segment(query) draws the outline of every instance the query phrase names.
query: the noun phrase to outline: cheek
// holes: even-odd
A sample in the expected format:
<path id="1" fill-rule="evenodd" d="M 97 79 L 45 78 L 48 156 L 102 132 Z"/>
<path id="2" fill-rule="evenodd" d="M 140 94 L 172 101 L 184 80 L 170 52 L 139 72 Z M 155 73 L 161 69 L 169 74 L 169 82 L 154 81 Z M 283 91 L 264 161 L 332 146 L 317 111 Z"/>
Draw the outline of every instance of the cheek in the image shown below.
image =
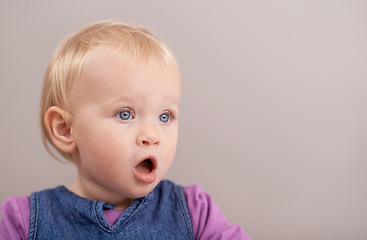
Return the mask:
<path id="1" fill-rule="evenodd" d="M 175 132 L 171 132 L 167 138 L 167 143 L 165 153 L 166 151 L 167 157 L 170 158 L 166 161 L 172 162 L 173 159 L 176 151 L 178 136 L 177 131 L 173 131 Z"/>
<path id="2" fill-rule="evenodd" d="M 130 165 L 130 161 L 128 148 L 127 143 L 122 142 L 110 135 L 105 134 L 104 137 L 98 138 L 98 141 L 93 141 L 85 142 L 85 149 L 80 149 L 80 155 L 81 161 L 85 168 L 90 172 L 101 177 L 106 176 L 110 178 L 114 178 L 121 175 L 121 171 L 128 168 Z"/>
<path id="3" fill-rule="evenodd" d="M 131 145 L 129 143 L 127 134 L 120 134 L 119 135 L 117 131 L 112 133 L 108 132 L 104 132 L 100 138 L 93 144 L 95 149 L 94 151 L 96 156 L 100 158 L 104 159 L 105 164 L 113 164 L 118 165 L 119 161 L 128 157 L 130 153 L 129 149 Z"/>
<path id="4" fill-rule="evenodd" d="M 171 124 L 173 125 L 169 127 L 169 128 L 165 130 L 166 137 L 169 141 L 170 143 L 174 143 L 174 145 L 177 145 L 178 133 L 178 126 L 176 122 L 175 124 Z"/>
<path id="5" fill-rule="evenodd" d="M 168 135 L 167 134 L 164 147 L 166 154 L 170 155 L 170 156 L 175 153 L 177 145 L 177 134 L 173 133 Z"/>
<path id="6" fill-rule="evenodd" d="M 122 140 L 120 140 L 115 132 L 111 131 L 102 126 L 97 124 L 88 123 L 86 124 L 80 124 L 77 126 L 78 131 L 75 132 L 75 140 L 78 147 L 80 157 L 82 161 L 94 161 L 94 164 L 98 164 L 99 162 L 108 164 L 108 159 L 110 159 L 117 155 L 116 150 L 124 147 L 118 142 Z"/>

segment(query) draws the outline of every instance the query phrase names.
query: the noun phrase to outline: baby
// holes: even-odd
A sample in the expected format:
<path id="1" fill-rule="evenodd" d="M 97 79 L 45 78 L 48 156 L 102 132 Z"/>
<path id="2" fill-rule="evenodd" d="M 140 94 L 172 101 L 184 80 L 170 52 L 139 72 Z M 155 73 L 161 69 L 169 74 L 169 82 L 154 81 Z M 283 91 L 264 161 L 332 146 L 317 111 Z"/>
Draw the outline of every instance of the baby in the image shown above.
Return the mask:
<path id="1" fill-rule="evenodd" d="M 7 198 L 2 205 L 2 214 L 3 218 L 0 222 L 0 240 L 21 239 L 251 239 L 239 225 L 229 225 L 225 218 L 208 194 L 204 193 L 198 185 L 183 187 L 163 179 L 174 158 L 177 143 L 180 96 L 180 75 L 176 60 L 170 50 L 147 30 L 139 26 L 110 21 L 95 23 L 76 31 L 63 40 L 56 50 L 46 71 L 41 101 L 41 120 L 44 142 L 48 149 L 54 148 L 65 158 L 75 164 L 79 172 L 74 183 L 68 187 L 63 186 L 34 193 L 29 196 Z"/>

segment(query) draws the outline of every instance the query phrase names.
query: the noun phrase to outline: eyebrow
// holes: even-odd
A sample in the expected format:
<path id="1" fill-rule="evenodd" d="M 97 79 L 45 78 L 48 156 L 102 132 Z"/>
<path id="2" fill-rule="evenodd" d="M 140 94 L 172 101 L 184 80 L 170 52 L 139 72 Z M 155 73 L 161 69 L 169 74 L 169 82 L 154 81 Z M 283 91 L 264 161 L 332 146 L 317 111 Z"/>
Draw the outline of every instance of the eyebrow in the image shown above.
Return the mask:
<path id="1" fill-rule="evenodd" d="M 177 108 L 178 111 L 180 108 L 180 104 L 179 106 L 178 102 L 174 101 L 174 102 L 168 105 L 168 108 L 174 107 Z"/>
<path id="2" fill-rule="evenodd" d="M 107 105 L 113 105 L 117 104 L 121 102 L 125 102 L 132 103 L 134 102 L 134 97 L 136 95 L 130 94 L 124 94 L 123 96 L 119 96 L 114 98 L 109 101 L 107 101 Z M 169 95 L 164 98 L 163 102 L 170 102 L 167 104 L 169 107 L 173 105 L 179 109 L 180 109 L 180 105 L 178 101 L 177 101 L 173 95 Z M 131 100 L 132 98 L 133 100 Z"/>

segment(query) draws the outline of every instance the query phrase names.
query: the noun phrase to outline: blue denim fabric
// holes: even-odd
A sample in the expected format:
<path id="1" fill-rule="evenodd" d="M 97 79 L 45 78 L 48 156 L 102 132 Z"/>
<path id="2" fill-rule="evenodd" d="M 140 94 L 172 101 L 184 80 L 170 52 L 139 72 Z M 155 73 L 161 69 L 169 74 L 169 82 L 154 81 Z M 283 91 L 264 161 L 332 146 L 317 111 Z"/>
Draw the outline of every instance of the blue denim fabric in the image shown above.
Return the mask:
<path id="1" fill-rule="evenodd" d="M 93 201 L 76 195 L 63 186 L 31 194 L 30 199 L 31 216 L 30 217 L 30 228 L 28 236 L 28 240 L 43 239 L 89 239 L 87 240 L 99 239 L 194 239 L 193 229 L 191 219 L 182 188 L 167 180 L 159 183 L 153 191 L 144 197 L 135 200 L 129 208 L 128 207 L 113 226 L 108 223 L 103 214 L 103 210 L 111 208 L 111 204 L 106 204 L 102 201 Z"/>

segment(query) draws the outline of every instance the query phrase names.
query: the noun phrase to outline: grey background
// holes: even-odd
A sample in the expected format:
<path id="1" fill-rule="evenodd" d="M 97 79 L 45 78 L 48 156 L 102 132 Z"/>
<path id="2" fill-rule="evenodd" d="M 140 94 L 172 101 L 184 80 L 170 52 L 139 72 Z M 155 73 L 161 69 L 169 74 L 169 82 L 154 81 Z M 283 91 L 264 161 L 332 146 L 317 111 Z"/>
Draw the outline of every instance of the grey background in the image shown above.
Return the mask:
<path id="1" fill-rule="evenodd" d="M 38 190 L 62 184 L 67 185 L 73 182 L 76 172 L 72 165 L 63 164 L 53 159 L 42 146 L 38 121 L 38 110 L 43 74 L 54 49 L 63 37 L 81 26 L 104 19 L 116 19 L 139 23 L 153 30 L 173 49 L 181 66 L 183 90 L 181 110 L 179 143 L 175 161 L 167 177 L 183 185 L 198 183 L 211 194 L 231 223 L 240 223 L 255 240 L 350 239 L 367 239 L 367 211 L 366 114 L 367 6 L 366 1 L 341 0 L 331 1 L 285 1 L 208 1 L 191 0 L 179 1 L 167 0 L 145 1 L 70 1 L 10 1 L 0 0 L 0 150 L 1 154 L 0 181 L 0 201 L 11 195 L 25 195 Z"/>

